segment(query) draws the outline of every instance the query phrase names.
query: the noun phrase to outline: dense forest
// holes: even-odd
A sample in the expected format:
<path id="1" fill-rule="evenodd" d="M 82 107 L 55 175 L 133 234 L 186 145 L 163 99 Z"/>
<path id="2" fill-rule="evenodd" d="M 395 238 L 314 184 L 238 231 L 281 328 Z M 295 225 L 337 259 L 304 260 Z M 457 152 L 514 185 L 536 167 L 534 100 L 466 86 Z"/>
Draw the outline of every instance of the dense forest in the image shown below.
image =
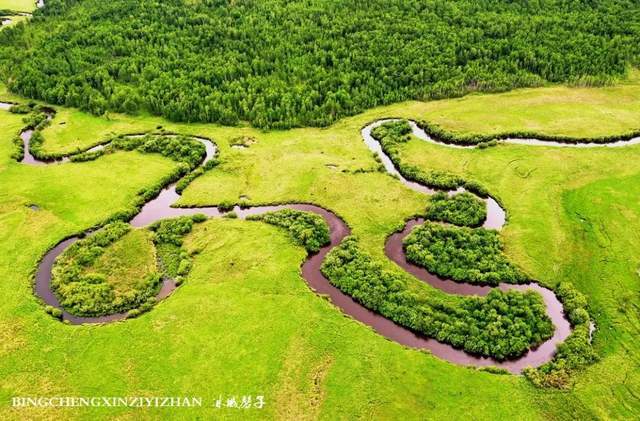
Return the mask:
<path id="1" fill-rule="evenodd" d="M 559 81 L 589 85 L 606 83 L 625 74 L 630 64 L 637 64 L 640 50 L 640 15 L 633 0 L 446 0 L 167 0 L 157 1 L 115 0 L 47 0 L 46 7 L 35 12 L 32 21 L 0 32 L 0 76 L 12 91 L 48 102 L 73 106 L 99 115 L 109 110 L 133 113 L 146 111 L 180 121 L 199 121 L 235 124 L 243 120 L 264 128 L 283 128 L 306 125 L 323 126 L 343 116 L 383 104 L 406 100 L 457 96 L 473 91 L 495 91 Z"/>

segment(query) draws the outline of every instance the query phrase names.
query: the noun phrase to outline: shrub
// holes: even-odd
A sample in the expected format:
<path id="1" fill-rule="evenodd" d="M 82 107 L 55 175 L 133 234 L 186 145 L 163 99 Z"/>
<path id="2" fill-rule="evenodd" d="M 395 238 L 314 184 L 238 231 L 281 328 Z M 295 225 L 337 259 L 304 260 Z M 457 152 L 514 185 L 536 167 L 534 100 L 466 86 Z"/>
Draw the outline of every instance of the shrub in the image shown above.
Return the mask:
<path id="1" fill-rule="evenodd" d="M 577 326 L 583 324 L 587 324 L 590 322 L 589 315 L 587 311 L 587 300 L 585 295 L 581 293 L 569 282 L 561 282 L 557 287 L 555 292 L 558 298 L 563 304 L 566 315 L 572 326 Z"/>
<path id="2" fill-rule="evenodd" d="M 135 318 L 142 314 L 142 312 L 138 309 L 132 309 L 128 311 L 127 316 L 127 317 L 131 318 Z"/>
<path id="3" fill-rule="evenodd" d="M 11 158 L 17 161 L 21 161 L 24 157 L 24 143 L 22 139 L 19 135 L 16 135 L 13 139 L 14 149 L 13 154 L 12 152 Z"/>
<path id="4" fill-rule="evenodd" d="M 257 141 L 254 137 L 250 136 L 242 135 L 244 136 L 238 136 L 233 138 L 229 141 L 229 145 L 232 146 L 248 147 L 257 142 Z"/>
<path id="5" fill-rule="evenodd" d="M 445 143 L 471 146 L 476 145 L 481 148 L 497 145 L 497 141 L 512 138 L 529 139 L 533 138 L 546 141 L 550 141 L 573 144 L 578 143 L 608 143 L 620 140 L 628 140 L 640 135 L 640 131 L 636 130 L 617 135 L 588 137 L 581 136 L 575 137 L 560 135 L 552 135 L 530 131 L 515 131 L 492 134 L 487 135 L 483 134 L 461 134 L 449 131 L 432 122 L 424 121 L 418 121 L 417 124 L 421 128 L 431 137 L 437 141 Z"/>
<path id="6" fill-rule="evenodd" d="M 230 201 L 224 201 L 217 205 L 220 212 L 227 212 L 231 211 L 235 207 L 235 203 Z"/>
<path id="7" fill-rule="evenodd" d="M 467 192 L 458 193 L 452 196 L 442 192 L 431 196 L 429 205 L 425 216 L 429 219 L 436 221 L 446 222 L 457 225 L 463 226 L 476 227 L 482 225 L 487 216 L 486 203 L 475 196 Z"/>
<path id="8" fill-rule="evenodd" d="M 171 159 L 188 165 L 189 169 L 194 169 L 204 160 L 206 153 L 204 145 L 197 141 L 189 137 L 180 135 L 153 135 L 149 134 L 144 136 L 119 136 L 113 139 L 107 148 L 118 150 L 137 150 L 144 153 L 158 153 Z"/>
<path id="9" fill-rule="evenodd" d="M 593 349 L 590 339 L 590 318 L 588 313 L 586 297 L 581 293 L 570 283 L 564 282 L 558 285 L 555 292 L 558 298 L 563 304 L 565 314 L 573 327 L 573 331 L 567 339 L 559 346 L 552 360 L 537 368 L 528 368 L 524 373 L 534 384 L 540 387 L 547 387 L 567 389 L 571 387 L 574 373 L 596 362 L 599 358 Z"/>
<path id="10" fill-rule="evenodd" d="M 154 232 L 153 240 L 156 245 L 157 254 L 163 273 L 177 282 L 179 277 L 181 284 L 183 279 L 190 271 L 192 264 L 192 260 L 188 253 L 181 247 L 185 236 L 192 231 L 193 224 L 203 222 L 208 218 L 203 214 L 195 214 L 197 215 L 187 216 L 157 221 L 148 228 Z"/>
<path id="11" fill-rule="evenodd" d="M 509 371 L 505 369 L 500 367 L 490 366 L 484 366 L 486 367 L 481 367 L 477 370 L 490 373 L 495 374 L 506 375 L 510 374 Z"/>
<path id="12" fill-rule="evenodd" d="M 90 152 L 88 151 L 79 153 L 77 154 L 71 155 L 69 159 L 73 162 L 83 162 L 92 161 L 104 155 L 105 152 L 104 149 L 101 149 Z"/>
<path id="13" fill-rule="evenodd" d="M 426 171 L 419 168 L 402 162 L 398 148 L 402 144 L 407 142 L 410 138 L 411 127 L 407 120 L 399 120 L 385 123 L 373 129 L 371 134 L 375 139 L 379 141 L 383 151 L 387 154 L 400 174 L 405 178 L 431 188 L 446 190 L 454 190 L 460 187 L 465 187 L 470 191 L 483 197 L 487 197 L 487 190 L 475 181 L 465 181 L 463 178 L 451 173 L 443 171 L 433 170 Z"/>
<path id="14" fill-rule="evenodd" d="M 160 220 L 151 225 L 149 229 L 154 232 L 154 242 L 159 243 L 166 243 L 173 244 L 177 246 L 182 246 L 183 237 L 187 234 L 191 232 L 194 221 L 191 216 L 185 216 L 176 218 Z"/>
<path id="15" fill-rule="evenodd" d="M 479 228 L 474 229 L 463 227 L 444 226 L 440 224 L 427 222 L 415 228 L 404 240 L 404 248 L 408 260 L 415 264 L 425 268 L 431 273 L 457 281 L 478 284 L 485 284 L 496 285 L 500 282 L 521 283 L 528 281 L 527 277 L 516 267 L 509 262 L 503 252 L 503 245 L 496 231 Z"/>
<path id="16" fill-rule="evenodd" d="M 158 257 L 162 271 L 167 277 L 174 279 L 178 278 L 180 263 L 183 259 L 188 259 L 189 257 L 187 253 L 179 246 L 172 243 L 156 243 L 156 248 Z"/>
<path id="17" fill-rule="evenodd" d="M 14 104 L 9 108 L 9 112 L 16 114 L 27 114 L 31 112 L 32 108 L 27 104 Z"/>
<path id="18" fill-rule="evenodd" d="M 48 305 L 46 306 L 45 307 L 45 312 L 58 319 L 62 319 L 63 313 L 61 309 Z"/>
<path id="19" fill-rule="evenodd" d="M 330 244 L 330 238 L 329 229 L 324 219 L 320 216 L 313 213 L 290 209 L 285 209 L 277 211 L 266 213 L 262 215 L 257 215 L 250 218 L 256 220 L 261 220 L 269 224 L 275 225 L 286 229 L 297 244 L 301 245 L 310 253 L 316 253 L 324 246 Z"/>

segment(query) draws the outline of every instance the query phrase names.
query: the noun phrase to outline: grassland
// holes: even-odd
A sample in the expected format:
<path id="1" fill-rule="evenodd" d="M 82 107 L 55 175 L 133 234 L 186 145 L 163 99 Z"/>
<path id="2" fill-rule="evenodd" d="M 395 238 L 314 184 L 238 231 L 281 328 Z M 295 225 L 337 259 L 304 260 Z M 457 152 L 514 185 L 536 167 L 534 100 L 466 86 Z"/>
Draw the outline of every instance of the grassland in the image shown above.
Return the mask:
<path id="1" fill-rule="evenodd" d="M 36 7 L 36 0 L 0 0 L 0 10 L 4 9 L 9 10 L 20 12 L 29 12 L 33 11 Z"/>
<path id="2" fill-rule="evenodd" d="M 305 250 L 292 244 L 285 232 L 258 222 L 216 220 L 197 225 L 184 246 L 198 253 L 186 282 L 168 299 L 140 318 L 106 326 L 67 327 L 46 315 L 32 293 L 29 281 L 39 257 L 62 237 L 87 228 L 130 204 L 137 190 L 156 182 L 176 165 L 158 156 L 119 152 L 88 163 L 29 168 L 10 161 L 11 139 L 21 125 L 20 116 L 0 112 L 0 315 L 0 419 L 116 416 L 121 419 L 180 418 L 374 418 L 433 419 L 452 418 L 549 419 L 636 418 L 640 413 L 639 346 L 636 339 L 640 329 L 637 268 L 640 225 L 640 167 L 640 147 L 583 150 L 507 145 L 481 150 L 458 150 L 412 140 L 402 150 L 403 160 L 427 169 L 444 169 L 479 180 L 503 202 L 509 217 L 504 233 L 507 256 L 548 286 L 567 279 L 588 295 L 598 326 L 594 344 L 603 360 L 579 375 L 570 393 L 537 389 L 521 377 L 495 375 L 453 365 L 392 343 L 344 315 L 308 289 L 298 272 Z M 61 109 L 51 127 L 44 130 L 47 151 L 68 151 L 96 144 L 111 133 L 147 131 L 161 125 L 172 131 L 209 136 L 219 144 L 221 164 L 186 188 L 181 204 L 219 204 L 248 196 L 251 203 L 302 201 L 323 205 L 344 217 L 367 250 L 389 268 L 397 270 L 383 255 L 384 238 L 407 217 L 424 210 L 426 199 L 385 174 L 374 171 L 376 164 L 360 138 L 359 129 L 378 117 L 432 118 L 451 130 L 472 131 L 532 128 L 555 134 L 614 134 L 636 128 L 640 111 L 640 85 L 637 80 L 622 86 L 598 89 L 543 88 L 429 103 L 410 102 L 373 110 L 339 122 L 329 128 L 263 132 L 246 127 L 175 124 L 146 116 L 97 118 L 69 109 Z M 265 395 L 266 409 L 243 412 L 230 409 L 12 409 L 7 404 L 12 396 L 39 395 L 171 396 L 177 393 L 203 397 L 209 404 L 220 395 Z M 522 105 L 527 120 L 514 121 L 499 114 L 533 98 L 548 103 L 562 102 L 550 123 L 544 106 Z M 230 141 L 238 136 L 254 136 L 258 142 L 245 149 L 230 148 Z M 26 207 L 29 203 L 41 206 L 39 212 Z M 606 120 L 593 121 L 596 114 L 607 115 Z M 492 112 L 486 111 L 491 103 L 501 105 Z M 621 109 L 636 110 L 635 119 Z M 0 98 L 12 99 L 0 90 Z"/>
<path id="3" fill-rule="evenodd" d="M 550 135 L 557 135 L 575 137 L 593 137 L 627 133 L 640 128 L 638 117 L 640 113 L 640 71 L 632 70 L 628 80 L 621 84 L 596 89 L 553 86 L 542 88 L 517 90 L 495 95 L 471 95 L 457 99 L 424 103 L 420 112 L 422 118 L 455 133 L 470 134 L 494 134 L 519 131 L 527 131 Z"/>
<path id="4" fill-rule="evenodd" d="M 638 411 L 637 392 L 640 388 L 638 349 L 634 346 L 640 320 L 638 308 L 638 259 L 636 247 L 640 208 L 637 198 L 640 175 L 636 161 L 640 156 L 640 148 L 596 150 L 557 149 L 545 147 L 500 146 L 486 151 L 450 151 L 415 139 L 403 151 L 403 159 L 413 164 L 449 170 L 461 175 L 474 177 L 489 186 L 509 211 L 509 223 L 504 231 L 508 255 L 544 283 L 552 285 L 561 280 L 571 281 L 587 294 L 599 329 L 595 344 L 597 349 L 604 357 L 602 362 L 589 369 L 577 390 L 583 403 L 601 402 L 611 405 L 607 410 L 618 411 L 616 418 L 630 416 L 625 410 Z M 605 392 L 615 399 L 599 399 Z"/>
<path id="5" fill-rule="evenodd" d="M 155 249 L 150 238 L 149 232 L 144 230 L 131 230 L 107 249 L 96 261 L 89 270 L 90 273 L 94 273 L 105 274 L 109 284 L 114 286 L 117 294 L 122 294 L 131 290 L 131 287 L 143 282 L 146 276 L 156 271 L 156 262 Z"/>
<path id="6" fill-rule="evenodd" d="M 9 16 L 5 17 L 11 19 L 11 23 L 7 24 L 9 25 L 4 25 L 0 27 L 0 30 L 9 26 L 14 25 L 25 20 L 29 18 L 28 16 L 16 15 L 12 16 Z"/>

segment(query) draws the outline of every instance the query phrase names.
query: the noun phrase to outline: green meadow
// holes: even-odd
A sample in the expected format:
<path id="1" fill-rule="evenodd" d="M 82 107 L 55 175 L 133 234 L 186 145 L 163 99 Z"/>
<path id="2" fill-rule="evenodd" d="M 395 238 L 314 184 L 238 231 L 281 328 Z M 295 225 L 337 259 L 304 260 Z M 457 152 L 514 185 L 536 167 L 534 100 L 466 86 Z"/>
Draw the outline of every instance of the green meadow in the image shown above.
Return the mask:
<path id="1" fill-rule="evenodd" d="M 0 419 L 87 419 L 106 416 L 117 419 L 334 419 L 632 419 L 640 416 L 640 344 L 640 299 L 638 292 L 640 213 L 640 147 L 578 149 L 513 145 L 460 150 L 413 139 L 401 147 L 402 160 L 426 170 L 444 170 L 482 182 L 507 210 L 508 222 L 502 233 L 508 258 L 547 287 L 568 280 L 586 294 L 597 325 L 594 345 L 602 360 L 575 375 L 573 387 L 567 391 L 537 388 L 522 376 L 499 375 L 454 365 L 388 340 L 339 312 L 329 301 L 311 291 L 299 274 L 305 253 L 283 230 L 255 221 L 219 219 L 196 225 L 185 241 L 186 250 L 195 251 L 193 267 L 182 286 L 166 300 L 138 318 L 102 326 L 68 326 L 46 314 L 32 291 L 32 280 L 39 258 L 61 239 L 84 230 L 129 207 L 139 190 L 157 183 L 177 166 L 162 156 L 119 151 L 90 162 L 31 167 L 11 161 L 12 139 L 23 125 L 21 116 L 0 110 L 0 372 Z M 180 205 L 213 205 L 243 201 L 253 204 L 310 202 L 332 210 L 347 222 L 365 250 L 390 270 L 401 271 L 383 254 L 384 239 L 406 219 L 425 210 L 429 199 L 404 187 L 398 180 L 378 171 L 376 161 L 361 139 L 360 128 L 381 117 L 399 117 L 429 120 L 458 133 L 496 133 L 519 130 L 576 136 L 616 135 L 640 128 L 640 79 L 635 72 L 627 82 L 604 88 L 547 87 L 429 102 L 409 102 L 378 108 L 341 120 L 327 128 L 302 128 L 283 131 L 260 131 L 247 126 L 226 127 L 209 124 L 176 124 L 157 117 L 110 114 L 98 118 L 70 108 L 56 107 L 58 113 L 44 133 L 46 152 L 69 153 L 101 143 L 114 134 L 137 133 L 162 128 L 179 133 L 210 137 L 218 144 L 220 164 L 193 182 L 183 193 Z M 205 406 L 198 408 L 11 408 L 12 396 L 201 396 Z M 218 409 L 212 406 L 217 398 L 264 395 L 264 409 Z M 257 139 L 247 148 L 230 147 L 239 135 Z M 0 99 L 25 101 L 0 89 Z M 416 281 L 416 287 L 443 294 Z"/>
<path id="2" fill-rule="evenodd" d="M 29 12 L 33 11 L 36 7 L 36 0 L 0 0 L 0 10 L 8 10 L 20 12 Z"/>

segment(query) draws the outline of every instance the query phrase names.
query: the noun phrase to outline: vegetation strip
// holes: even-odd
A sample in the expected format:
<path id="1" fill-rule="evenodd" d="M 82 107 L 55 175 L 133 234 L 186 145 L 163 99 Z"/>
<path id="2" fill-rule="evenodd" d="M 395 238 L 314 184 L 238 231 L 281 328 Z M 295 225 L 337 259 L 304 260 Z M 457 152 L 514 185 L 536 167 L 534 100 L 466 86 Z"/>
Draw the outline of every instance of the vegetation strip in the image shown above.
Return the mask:
<path id="1" fill-rule="evenodd" d="M 441 128 L 435 124 L 422 120 L 418 121 L 406 120 L 411 128 L 411 133 L 416 137 L 424 141 L 450 147 L 467 148 L 475 147 L 482 148 L 494 146 L 500 143 L 522 145 L 560 147 L 589 148 L 606 147 L 622 147 L 640 144 L 640 129 L 618 135 L 595 137 L 577 137 L 550 135 L 534 132 L 513 132 L 489 135 L 459 135 Z M 406 121 L 395 119 L 378 120 L 375 124 L 380 125 L 390 121 Z"/>

